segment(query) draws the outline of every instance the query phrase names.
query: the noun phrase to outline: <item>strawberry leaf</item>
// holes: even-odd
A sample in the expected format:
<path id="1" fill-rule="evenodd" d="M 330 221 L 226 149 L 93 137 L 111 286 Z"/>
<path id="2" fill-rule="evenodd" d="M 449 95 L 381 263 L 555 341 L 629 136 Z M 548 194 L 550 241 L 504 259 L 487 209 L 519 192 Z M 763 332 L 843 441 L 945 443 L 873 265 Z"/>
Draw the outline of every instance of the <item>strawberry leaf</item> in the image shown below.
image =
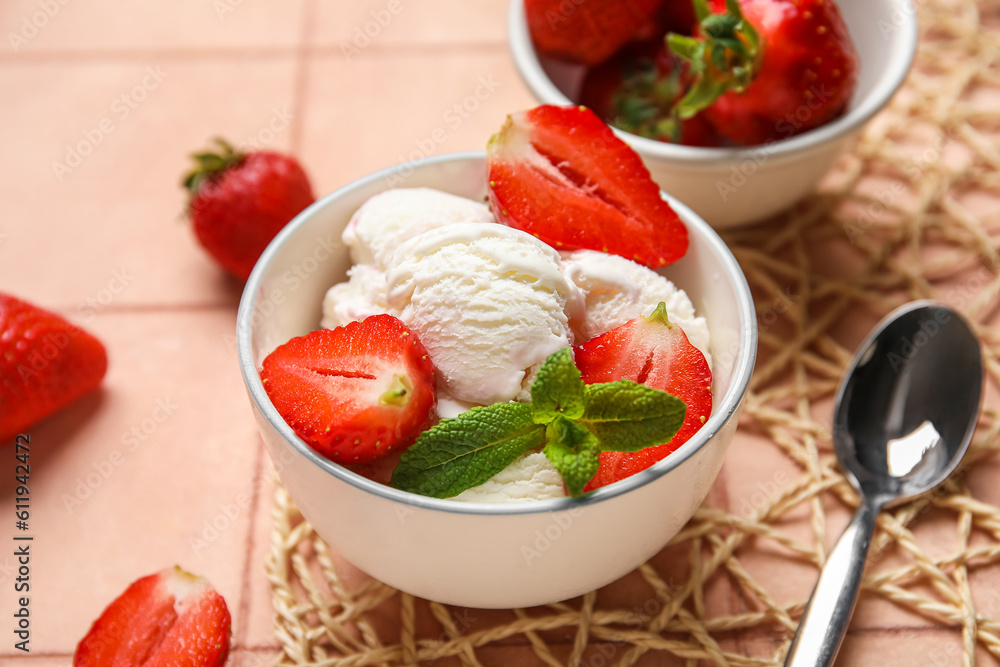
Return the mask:
<path id="1" fill-rule="evenodd" d="M 483 483 L 528 451 L 542 446 L 545 441 L 545 427 L 532 420 L 532 407 L 526 404 L 506 403 L 471 409 L 455 418 L 443 420 L 419 436 L 416 441 L 403 455 L 391 478 L 391 484 L 394 488 L 436 498 L 450 498 L 467 489 Z"/>

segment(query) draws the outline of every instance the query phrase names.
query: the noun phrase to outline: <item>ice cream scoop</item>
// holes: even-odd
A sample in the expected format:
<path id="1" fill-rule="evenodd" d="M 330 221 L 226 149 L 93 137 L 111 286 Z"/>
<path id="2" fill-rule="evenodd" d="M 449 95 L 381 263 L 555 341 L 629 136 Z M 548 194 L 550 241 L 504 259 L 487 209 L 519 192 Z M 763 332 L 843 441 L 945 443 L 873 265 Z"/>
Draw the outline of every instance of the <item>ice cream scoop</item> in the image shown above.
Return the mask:
<path id="1" fill-rule="evenodd" d="M 493 222 L 493 216 L 485 204 L 430 188 L 400 188 L 385 191 L 370 198 L 355 212 L 343 233 L 342 238 L 350 250 L 351 257 L 355 264 L 371 264 L 384 269 L 388 259 L 398 247 L 409 239 L 431 229 L 455 223 L 470 222 Z"/>
<path id="2" fill-rule="evenodd" d="M 483 405 L 512 400 L 521 393 L 524 376 L 550 354 L 571 344 L 566 302 L 575 297 L 574 288 L 562 275 L 557 251 L 528 234 L 496 223 L 455 223 L 425 232 L 400 245 L 387 264 L 387 305 L 415 332 L 428 350 L 448 390 L 454 398 Z"/>

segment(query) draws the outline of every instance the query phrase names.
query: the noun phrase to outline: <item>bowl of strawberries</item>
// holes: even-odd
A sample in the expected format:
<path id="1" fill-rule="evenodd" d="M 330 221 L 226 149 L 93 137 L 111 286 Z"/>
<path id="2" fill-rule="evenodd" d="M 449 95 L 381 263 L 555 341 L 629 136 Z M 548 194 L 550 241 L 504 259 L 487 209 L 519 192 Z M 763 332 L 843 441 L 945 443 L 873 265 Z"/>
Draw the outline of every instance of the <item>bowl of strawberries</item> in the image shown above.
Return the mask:
<path id="1" fill-rule="evenodd" d="M 281 480 L 302 513 L 319 535 L 361 570 L 408 593 L 444 603 L 496 609 L 565 600 L 616 580 L 655 554 L 679 531 L 708 494 L 735 431 L 756 356 L 756 317 L 748 284 L 732 254 L 711 226 L 653 182 L 640 157 L 587 108 L 547 105 L 511 114 L 483 152 L 444 155 L 389 167 L 322 197 L 285 227 L 262 254 L 247 282 L 238 313 L 237 340 L 243 376 L 262 438 Z"/>
<path id="2" fill-rule="evenodd" d="M 917 29 L 915 10 L 908 0 L 624 0 L 512 0 L 508 17 L 509 44 L 520 75 L 541 103 L 574 104 L 589 106 L 641 155 L 657 184 L 686 203 L 717 229 L 758 222 L 786 209 L 811 191 L 866 122 L 887 103 L 905 78 L 916 49 Z"/>

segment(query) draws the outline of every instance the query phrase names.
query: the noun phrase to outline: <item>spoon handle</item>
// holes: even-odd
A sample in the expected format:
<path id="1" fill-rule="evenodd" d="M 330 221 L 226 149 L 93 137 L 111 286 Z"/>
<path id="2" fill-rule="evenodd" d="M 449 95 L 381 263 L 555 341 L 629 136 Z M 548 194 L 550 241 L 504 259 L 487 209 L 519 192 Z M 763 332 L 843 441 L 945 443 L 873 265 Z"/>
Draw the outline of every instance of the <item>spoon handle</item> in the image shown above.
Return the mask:
<path id="1" fill-rule="evenodd" d="M 862 497 L 862 503 L 832 551 L 822 569 L 819 580 L 805 609 L 785 662 L 785 667 L 828 667 L 833 664 L 850 620 L 855 603 L 869 547 L 880 508 L 880 503 Z"/>

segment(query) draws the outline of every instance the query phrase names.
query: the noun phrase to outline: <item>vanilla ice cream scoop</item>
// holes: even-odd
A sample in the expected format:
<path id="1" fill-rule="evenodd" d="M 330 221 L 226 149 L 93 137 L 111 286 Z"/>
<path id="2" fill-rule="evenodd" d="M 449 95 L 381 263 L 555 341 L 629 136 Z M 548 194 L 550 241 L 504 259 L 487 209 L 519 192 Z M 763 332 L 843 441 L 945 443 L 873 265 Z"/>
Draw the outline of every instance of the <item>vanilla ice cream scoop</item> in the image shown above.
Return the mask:
<path id="1" fill-rule="evenodd" d="M 349 280 L 332 286 L 326 293 L 323 303 L 323 316 L 321 322 L 322 327 L 332 329 L 369 316 L 387 312 L 385 300 L 385 275 L 383 270 L 364 264 L 358 264 L 351 267 L 348 272 Z"/>
<path id="2" fill-rule="evenodd" d="M 456 223 L 427 231 L 400 245 L 387 264 L 387 302 L 389 309 L 414 331 L 429 352 L 451 396 L 470 403 L 489 404 L 512 400 L 520 393 L 525 372 L 557 350 L 570 345 L 571 337 L 565 308 L 568 301 L 577 297 L 574 288 L 561 274 L 559 253 L 529 234 L 495 223 Z"/>
<path id="3" fill-rule="evenodd" d="M 411 238 L 428 230 L 455 223 L 474 222 L 482 223 L 493 222 L 493 216 L 485 204 L 430 188 L 399 188 L 385 191 L 370 198 L 356 211 L 343 232 L 342 239 L 349 247 L 352 260 L 356 264 L 372 264 L 382 269 L 386 268 L 386 262 L 399 245 Z"/>
<path id="4" fill-rule="evenodd" d="M 464 491 L 452 499 L 458 501 L 497 504 L 526 502 L 565 497 L 566 493 L 562 477 L 542 452 L 530 452 L 516 460 L 503 470 L 482 484 Z"/>
<path id="5" fill-rule="evenodd" d="M 657 273 L 626 258 L 590 250 L 579 250 L 561 253 L 563 272 L 568 281 L 578 288 L 578 300 L 569 304 L 570 321 L 578 343 L 582 343 L 640 316 L 649 316 L 660 302 L 665 302 L 670 321 L 680 325 L 691 343 L 704 354 L 710 366 L 709 331 L 705 318 L 696 316 L 693 305 L 685 292 Z"/>

